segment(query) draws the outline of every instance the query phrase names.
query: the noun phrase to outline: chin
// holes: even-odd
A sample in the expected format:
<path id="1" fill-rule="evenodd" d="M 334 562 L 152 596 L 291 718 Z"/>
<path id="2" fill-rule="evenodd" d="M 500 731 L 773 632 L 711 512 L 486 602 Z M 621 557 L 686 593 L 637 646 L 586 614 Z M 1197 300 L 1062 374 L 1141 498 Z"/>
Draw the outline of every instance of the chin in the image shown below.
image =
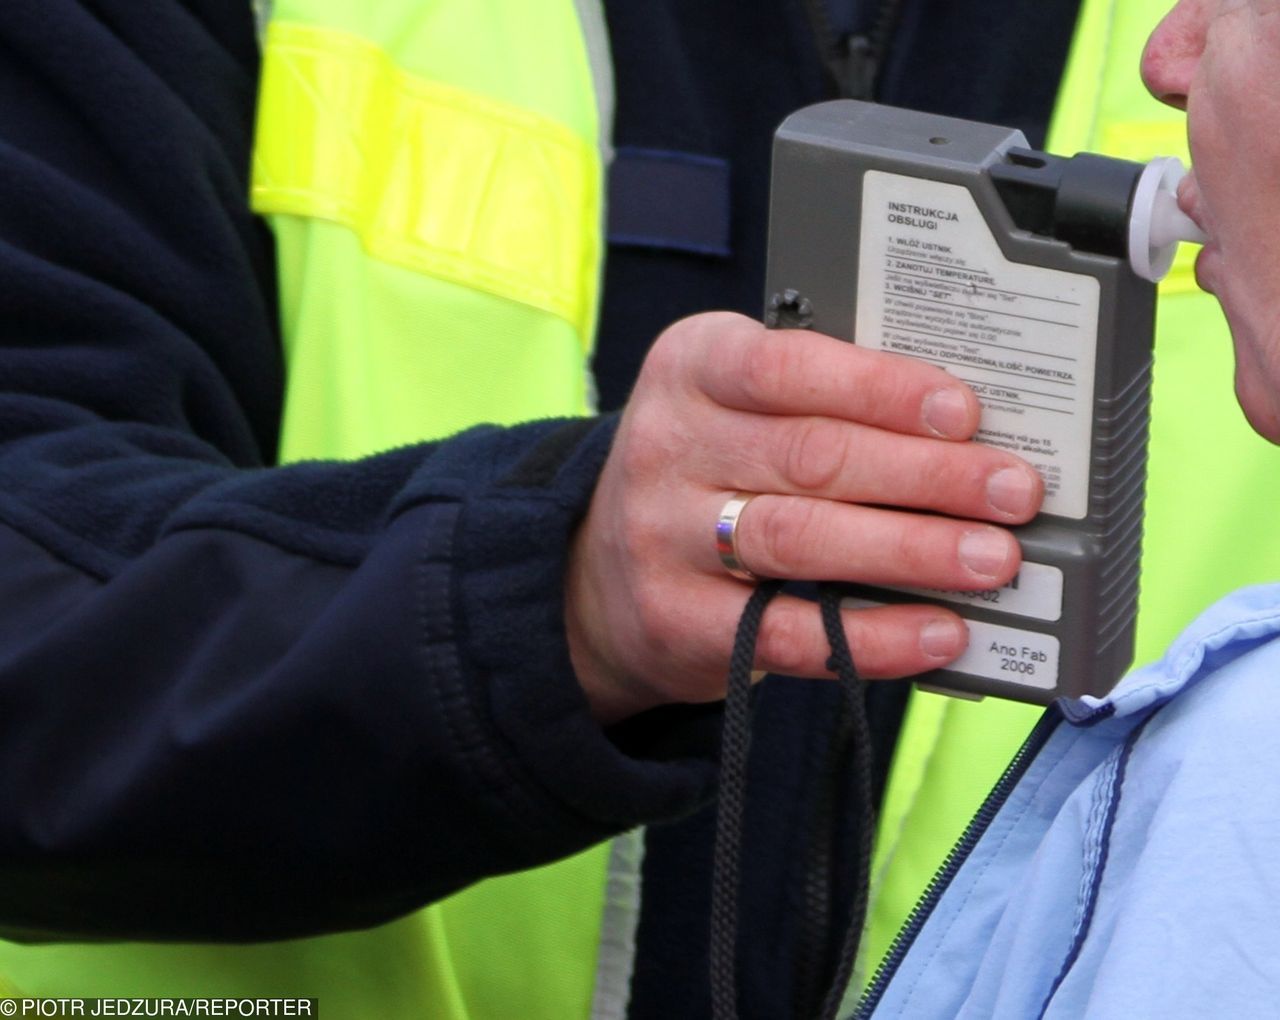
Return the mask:
<path id="1" fill-rule="evenodd" d="M 1276 398 L 1272 393 L 1260 392 L 1256 384 L 1256 377 L 1251 377 L 1254 385 L 1250 385 L 1248 377 L 1243 377 L 1238 371 L 1235 388 L 1238 401 L 1249 425 L 1261 436 L 1273 444 L 1280 445 L 1280 407 L 1276 407 Z"/>
<path id="2" fill-rule="evenodd" d="M 1274 445 L 1280 445 L 1280 422 L 1274 415 L 1265 417 L 1252 415 L 1246 410 L 1245 415 L 1251 427 L 1262 437 Z"/>

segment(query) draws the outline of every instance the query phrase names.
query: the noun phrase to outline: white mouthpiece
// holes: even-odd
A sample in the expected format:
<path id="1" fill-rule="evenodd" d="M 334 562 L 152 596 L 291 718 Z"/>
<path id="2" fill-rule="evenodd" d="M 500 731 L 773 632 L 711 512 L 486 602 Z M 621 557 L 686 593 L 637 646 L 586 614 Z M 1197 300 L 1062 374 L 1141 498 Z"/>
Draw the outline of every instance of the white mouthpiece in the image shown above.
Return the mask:
<path id="1" fill-rule="evenodd" d="M 1171 267 L 1179 242 L 1205 243 L 1206 237 L 1198 226 L 1177 207 L 1176 188 L 1187 171 L 1176 157 L 1157 157 L 1147 164 L 1136 185 L 1130 212 L 1129 255 L 1131 266 L 1136 274 L 1155 283 L 1165 276 Z"/>

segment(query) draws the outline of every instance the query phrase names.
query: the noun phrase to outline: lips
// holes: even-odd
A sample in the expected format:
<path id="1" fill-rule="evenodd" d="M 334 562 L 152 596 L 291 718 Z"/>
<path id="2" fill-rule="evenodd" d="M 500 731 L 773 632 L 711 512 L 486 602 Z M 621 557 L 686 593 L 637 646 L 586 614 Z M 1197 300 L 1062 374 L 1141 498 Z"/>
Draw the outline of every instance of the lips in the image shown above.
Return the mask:
<path id="1" fill-rule="evenodd" d="M 1208 236 L 1209 231 L 1205 221 L 1198 186 L 1193 168 L 1181 181 L 1177 189 L 1177 206 L 1186 215 Z"/>
<path id="2" fill-rule="evenodd" d="M 1197 286 L 1207 293 L 1217 295 L 1216 283 L 1217 275 L 1218 253 L 1216 249 L 1206 246 L 1197 255 L 1194 264 L 1194 276 Z"/>
<path id="3" fill-rule="evenodd" d="M 1193 168 L 1181 181 L 1177 189 L 1177 207 L 1194 222 L 1209 238 L 1195 259 L 1195 276 L 1197 284 L 1201 289 L 1209 293 L 1215 293 L 1215 267 L 1217 252 L 1206 225 L 1201 197 Z"/>

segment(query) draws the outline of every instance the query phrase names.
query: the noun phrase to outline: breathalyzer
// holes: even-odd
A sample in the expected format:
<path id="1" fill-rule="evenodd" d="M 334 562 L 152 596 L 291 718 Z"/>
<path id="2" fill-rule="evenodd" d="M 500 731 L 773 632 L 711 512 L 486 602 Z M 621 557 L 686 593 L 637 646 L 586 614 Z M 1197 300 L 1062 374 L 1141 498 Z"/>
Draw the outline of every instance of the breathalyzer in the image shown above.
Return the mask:
<path id="1" fill-rule="evenodd" d="M 1147 447 L 1156 283 L 1169 269 L 1179 240 L 1204 240 L 1176 205 L 1175 189 L 1185 170 L 1175 158 L 1143 164 L 1083 153 L 1069 158 L 1032 150 L 1019 130 L 845 100 L 805 108 L 782 123 L 774 143 L 765 318 L 768 326 L 812 329 L 871 348 L 909 355 L 940 366 L 972 387 L 983 405 L 978 441 L 1016 453 L 1035 467 L 1046 483 L 1042 513 L 1016 531 L 1024 559 L 1018 575 L 1004 588 L 980 592 L 850 586 L 849 605 L 931 600 L 951 605 L 965 617 L 970 633 L 968 650 L 952 665 L 916 678 L 926 687 L 969 697 L 993 695 L 1036 703 L 1109 691 L 1133 657 Z"/>

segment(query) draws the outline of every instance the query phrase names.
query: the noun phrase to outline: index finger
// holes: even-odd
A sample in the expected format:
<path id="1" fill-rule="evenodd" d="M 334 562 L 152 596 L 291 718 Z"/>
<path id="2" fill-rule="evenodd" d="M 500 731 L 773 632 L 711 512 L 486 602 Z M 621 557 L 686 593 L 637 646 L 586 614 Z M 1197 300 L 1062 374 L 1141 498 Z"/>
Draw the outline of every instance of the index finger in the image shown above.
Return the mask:
<path id="1" fill-rule="evenodd" d="M 761 413 L 826 416 L 864 423 L 904 433 L 958 440 L 970 439 L 977 428 L 982 407 L 969 387 L 940 368 L 896 354 L 868 349 L 812 331 L 772 329 L 740 316 L 702 316 L 697 340 L 703 347 L 695 369 L 695 381 L 701 390 L 722 406 Z"/>

